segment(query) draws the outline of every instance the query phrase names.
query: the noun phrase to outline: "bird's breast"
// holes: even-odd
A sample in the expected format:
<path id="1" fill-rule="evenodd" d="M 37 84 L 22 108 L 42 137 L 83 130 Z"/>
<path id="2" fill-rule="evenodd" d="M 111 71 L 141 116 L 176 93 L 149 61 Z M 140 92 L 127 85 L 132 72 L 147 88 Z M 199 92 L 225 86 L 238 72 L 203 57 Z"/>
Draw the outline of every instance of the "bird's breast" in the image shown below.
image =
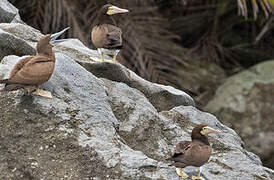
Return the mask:
<path id="1" fill-rule="evenodd" d="M 200 146 L 196 148 L 194 149 L 196 150 L 194 150 L 189 154 L 192 158 L 193 159 L 192 162 L 194 166 L 201 166 L 209 160 L 211 153 L 212 150 L 210 146 Z"/>

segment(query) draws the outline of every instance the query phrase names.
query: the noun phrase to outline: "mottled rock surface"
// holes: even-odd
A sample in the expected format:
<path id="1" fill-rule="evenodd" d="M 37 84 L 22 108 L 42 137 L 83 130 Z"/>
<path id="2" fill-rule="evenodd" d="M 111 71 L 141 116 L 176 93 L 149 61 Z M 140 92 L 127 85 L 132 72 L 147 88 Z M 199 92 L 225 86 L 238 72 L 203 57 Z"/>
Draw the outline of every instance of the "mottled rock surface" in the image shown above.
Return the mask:
<path id="1" fill-rule="evenodd" d="M 19 9 L 17 9 L 10 3 L 6 0 L 1 0 L 0 3 L 0 23 L 6 23 L 15 22 L 19 22 L 21 21 L 20 16 L 18 10 Z"/>
<path id="2" fill-rule="evenodd" d="M 274 98 L 274 61 L 269 61 L 259 64 L 226 80 L 224 84 L 217 89 L 215 97 L 208 104 L 205 109 L 210 112 L 215 114 L 220 120 L 237 131 L 246 143 L 246 148 L 254 152 L 261 157 L 268 166 L 274 168 L 274 137 L 273 139 L 274 133 Z"/>
<path id="3" fill-rule="evenodd" d="M 175 171 L 165 159 L 170 156 L 176 143 L 181 140 L 189 140 L 191 131 L 196 124 L 205 123 L 223 132 L 209 137 L 213 147 L 213 153 L 209 162 L 203 166 L 203 176 L 207 179 L 242 179 L 246 180 L 261 179 L 274 179 L 274 171 L 263 166 L 258 156 L 244 149 L 242 140 L 233 130 L 223 125 L 211 114 L 202 112 L 195 108 L 193 99 L 188 95 L 180 90 L 146 81 L 119 64 L 99 63 L 92 60 L 98 53 L 87 48 L 78 40 L 74 40 L 55 46 L 56 56 L 56 64 L 53 77 L 41 87 L 53 93 L 53 99 L 47 99 L 40 97 L 28 95 L 22 90 L 11 92 L 0 92 L 0 179 L 141 179 L 161 179 L 178 180 L 179 178 Z M 8 24 L 0 24 L 1 34 L 7 34 L 8 38 L 13 38 L 12 43 L 6 44 L 12 50 L 2 56 L 0 67 L 0 78 L 7 77 L 14 64 L 24 55 L 35 54 L 34 48 L 41 34 L 32 28 L 23 24 L 12 23 Z M 196 169 L 189 168 L 185 170 L 190 176 L 196 174 Z M 23 50 L 13 44 L 20 44 L 25 43 Z"/>
<path id="4" fill-rule="evenodd" d="M 219 134 L 210 136 L 210 141 L 213 145 L 214 152 L 210 162 L 203 167 L 203 175 L 208 179 L 234 179 L 238 177 L 242 179 L 274 179 L 274 172 L 262 166 L 260 159 L 255 155 L 243 149 L 243 143 L 238 135 L 231 129 L 221 124 L 214 116 L 198 110 L 190 104 L 193 100 L 182 92 L 173 88 L 155 84 L 144 80 L 120 65 L 116 64 L 89 62 L 91 65 L 87 68 L 88 61 L 85 55 L 69 57 L 69 53 L 61 51 L 68 45 L 60 44 L 56 48 L 56 65 L 54 73 L 50 81 L 44 84 L 42 88 L 51 91 L 54 97 L 53 99 L 45 99 L 41 97 L 26 95 L 22 90 L 0 94 L 1 113 L 0 130 L 0 172 L 0 179 L 40 179 L 44 178 L 55 179 L 172 179 L 179 179 L 174 170 L 165 159 L 172 153 L 173 147 L 179 140 L 189 140 L 192 128 L 197 124 L 206 123 L 223 132 Z M 158 92 L 159 88 L 178 99 L 167 99 L 171 105 L 159 110 L 154 100 L 149 98 L 147 93 Z M 9 71 L 20 58 L 16 56 L 6 56 L 2 61 L 0 67 L 6 71 L 1 71 L 0 77 L 6 77 Z M 124 76 L 139 79 L 133 82 L 117 79 Z M 85 47 L 79 43 L 80 49 L 76 47 L 75 52 L 81 53 Z M 190 168 L 185 171 L 190 175 L 194 175 L 195 169 Z M 80 65 L 82 61 L 86 61 L 86 69 Z M 113 77 L 111 77 L 111 70 L 116 68 L 120 71 L 113 71 Z M 90 67 L 94 67 L 92 73 L 88 71 Z M 72 43 L 75 45 L 75 39 Z"/>

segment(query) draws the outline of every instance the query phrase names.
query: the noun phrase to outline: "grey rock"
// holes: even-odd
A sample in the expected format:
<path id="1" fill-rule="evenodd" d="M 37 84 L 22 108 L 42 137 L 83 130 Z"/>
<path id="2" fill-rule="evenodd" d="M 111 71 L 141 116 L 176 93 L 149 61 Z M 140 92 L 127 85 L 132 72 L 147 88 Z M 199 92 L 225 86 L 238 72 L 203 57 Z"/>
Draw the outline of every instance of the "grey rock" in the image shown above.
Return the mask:
<path id="1" fill-rule="evenodd" d="M 138 76 L 133 72 L 122 65 L 117 63 L 110 63 L 106 62 L 102 63 L 93 62 L 93 58 L 100 58 L 97 51 L 91 50 L 87 48 L 78 40 L 74 40 L 62 43 L 62 45 L 55 49 L 60 50 L 73 58 L 90 72 L 96 76 L 100 78 L 104 78 L 109 79 L 113 81 L 122 82 L 126 84 L 131 87 L 135 88 L 141 91 L 150 101 L 158 111 L 168 110 L 180 105 L 188 105 L 195 106 L 195 102 L 189 95 L 184 92 L 174 88 L 170 86 L 161 85 L 147 81 Z"/>
<path id="2" fill-rule="evenodd" d="M 100 55 L 96 52 L 98 51 L 92 50 L 90 49 L 85 46 L 84 45 L 79 39 L 70 39 L 70 41 L 66 42 L 63 43 L 58 46 L 54 47 L 54 50 L 57 52 L 61 52 L 68 55 L 69 56 L 76 60 L 77 62 L 82 63 L 92 63 L 93 61 L 91 57 L 101 58 L 100 57 Z"/>
<path id="3" fill-rule="evenodd" d="M 18 10 L 19 9 L 17 9 L 10 3 L 6 0 L 1 0 L 0 3 L 0 23 L 4 23 L 17 22 L 21 22 L 20 16 Z"/>
<path id="4" fill-rule="evenodd" d="M 247 180 L 260 179 L 274 179 L 274 171 L 263 166 L 259 158 L 255 155 L 245 150 L 241 138 L 231 129 L 223 125 L 211 114 L 200 111 L 194 107 L 184 105 L 194 105 L 193 100 L 183 92 L 172 88 L 148 82 L 119 64 L 97 63 L 90 60 L 96 51 L 89 50 L 76 40 L 72 40 L 55 47 L 56 52 L 56 65 L 52 78 L 41 87 L 53 93 L 53 99 L 47 99 L 40 97 L 28 95 L 22 90 L 11 92 L 0 93 L 0 179 L 167 179 L 178 180 L 179 178 L 175 171 L 165 159 L 171 155 L 174 145 L 181 140 L 189 140 L 191 131 L 194 126 L 201 123 L 205 123 L 223 132 L 222 133 L 210 136 L 210 141 L 213 146 L 213 152 L 211 160 L 203 168 L 203 176 L 207 179 L 243 179 Z M 22 57 L 12 56 L 6 56 L 0 63 L 1 77 L 7 77 L 11 68 Z M 16 31 L 18 26 L 13 26 L 15 32 L 8 32 L 16 37 L 21 36 L 20 30 Z M 196 174 L 196 169 L 187 167 L 186 171 L 190 176 Z M 26 44 L 30 42 L 29 38 L 20 37 Z M 29 28 L 26 32 L 37 33 Z M 13 29 L 7 25 L 6 29 Z"/>
<path id="5" fill-rule="evenodd" d="M 205 109 L 206 110 L 214 114 L 227 125 L 234 128 L 241 136 L 246 144 L 246 147 L 260 156 L 268 166 L 274 168 L 274 159 L 273 155 L 274 151 L 273 141 L 274 129 L 274 121 L 272 117 L 274 116 L 273 96 L 274 82 L 274 74 L 273 70 L 274 66 L 274 61 L 267 61 L 259 64 L 250 69 L 235 75 L 225 81 L 224 84 L 217 89 L 215 97 L 209 102 Z"/>
<path id="6" fill-rule="evenodd" d="M 8 55 L 18 55 L 16 56 L 31 55 L 36 54 L 36 51 L 32 46 L 22 39 L 21 39 L 16 36 L 1 29 L 1 26 L 0 28 L 0 42 L 1 40 L 0 47 L 0 60 L 4 57 Z"/>
<path id="7" fill-rule="evenodd" d="M 155 84 L 143 79 L 130 70 L 119 64 L 109 63 L 106 62 L 102 63 L 84 63 L 80 62 L 80 64 L 93 74 L 98 77 L 107 79 L 118 82 L 122 82 L 133 88 L 137 89 L 143 93 L 149 100 L 158 111 L 170 110 L 174 107 L 181 105 L 188 105 L 195 106 L 194 100 L 190 96 L 183 92 L 179 90 L 174 91 L 174 89 L 167 86 Z"/>
<path id="8" fill-rule="evenodd" d="M 0 72 L 0 77 L 1 79 L 5 79 L 9 78 L 9 75 L 15 65 L 15 64 L 21 59 L 25 57 L 20 58 L 16 57 L 18 56 L 12 55 L 11 56 L 7 56 L 6 58 L 1 61 Z M 24 56 L 26 57 L 28 56 Z M 1 83 L 0 85 L 1 87 Z"/>
<path id="9" fill-rule="evenodd" d="M 25 41 L 29 44 L 34 48 L 36 48 L 36 44 L 39 39 L 43 36 L 40 31 L 35 29 L 31 27 L 26 25 L 27 24 L 17 23 L 1 23 L 0 25 L 0 29 L 1 29 L 6 32 L 11 34 Z"/>
<path id="10" fill-rule="evenodd" d="M 180 105 L 195 105 L 194 101 L 189 95 L 184 92 L 168 86 L 160 85 L 155 83 L 151 83 L 141 78 L 134 73 L 123 66 L 119 64 L 105 63 L 97 63 L 92 60 L 93 57 L 99 58 L 97 51 L 91 50 L 86 47 L 79 40 L 73 39 L 57 46 L 53 49 L 57 52 L 63 52 L 73 58 L 84 67 L 98 77 L 103 78 L 109 78 L 114 81 L 123 82 L 133 87 L 138 89 L 144 93 L 150 100 L 159 112 L 160 111 L 167 110 Z M 35 49 L 36 43 L 33 41 L 38 41 L 42 35 L 36 30 L 25 25 L 16 23 L 9 24 L 0 24 L 0 41 L 3 34 L 3 39 L 7 36 L 13 40 L 3 43 L 2 53 L 3 57 L 12 54 L 22 56 L 22 55 L 35 54 Z M 5 48 L 3 47 L 8 45 L 6 43 L 13 44 L 15 45 L 10 48 Z M 24 41 L 22 44 L 22 40 Z"/>

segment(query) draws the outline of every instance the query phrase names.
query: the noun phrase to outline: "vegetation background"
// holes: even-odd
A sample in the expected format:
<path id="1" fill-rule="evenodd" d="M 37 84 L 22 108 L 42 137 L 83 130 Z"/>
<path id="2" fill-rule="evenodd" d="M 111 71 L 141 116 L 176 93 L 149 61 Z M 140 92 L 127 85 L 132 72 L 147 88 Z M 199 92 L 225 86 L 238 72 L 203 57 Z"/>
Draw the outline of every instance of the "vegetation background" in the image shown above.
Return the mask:
<path id="1" fill-rule="evenodd" d="M 228 77 L 261 62 L 272 59 L 274 55 L 273 27 L 272 23 L 274 18 L 272 13 L 273 0 L 191 0 L 80 0 L 8 0 L 19 9 L 23 21 L 35 28 L 40 29 L 42 33 L 56 32 L 68 26 L 72 27 L 67 36 L 80 39 L 87 46 L 94 49 L 90 37 L 90 33 L 100 7 L 107 2 L 130 10 L 129 14 L 119 16 L 119 25 L 123 31 L 123 39 L 124 47 L 118 57 L 118 61 L 144 78 L 150 81 L 173 86 L 187 92 L 195 98 L 199 108 L 203 108 L 214 94 L 217 87 Z"/>

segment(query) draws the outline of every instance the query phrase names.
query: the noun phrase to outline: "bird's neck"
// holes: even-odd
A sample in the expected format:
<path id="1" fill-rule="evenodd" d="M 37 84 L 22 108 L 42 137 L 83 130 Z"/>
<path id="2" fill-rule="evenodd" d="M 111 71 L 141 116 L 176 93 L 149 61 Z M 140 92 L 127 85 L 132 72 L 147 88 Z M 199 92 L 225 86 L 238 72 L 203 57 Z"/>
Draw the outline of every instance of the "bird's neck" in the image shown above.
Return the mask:
<path id="1" fill-rule="evenodd" d="M 51 56 L 54 55 L 52 48 L 52 45 L 48 44 L 40 46 L 37 46 L 37 52 L 38 54 L 42 54 L 47 56 Z"/>
<path id="2" fill-rule="evenodd" d="M 97 26 L 103 24 L 109 24 L 117 26 L 115 25 L 117 25 L 115 19 L 114 20 L 113 16 L 110 16 L 106 14 L 100 14 L 98 18 L 97 19 L 96 24 Z"/>
<path id="3" fill-rule="evenodd" d="M 202 142 L 207 145 L 210 145 L 207 137 L 203 135 L 198 136 L 200 137 L 192 137 L 192 141 L 198 141 Z"/>
<path id="4" fill-rule="evenodd" d="M 52 50 L 46 50 L 48 51 L 38 52 L 38 55 L 49 58 L 50 59 L 55 62 L 55 55 Z"/>

